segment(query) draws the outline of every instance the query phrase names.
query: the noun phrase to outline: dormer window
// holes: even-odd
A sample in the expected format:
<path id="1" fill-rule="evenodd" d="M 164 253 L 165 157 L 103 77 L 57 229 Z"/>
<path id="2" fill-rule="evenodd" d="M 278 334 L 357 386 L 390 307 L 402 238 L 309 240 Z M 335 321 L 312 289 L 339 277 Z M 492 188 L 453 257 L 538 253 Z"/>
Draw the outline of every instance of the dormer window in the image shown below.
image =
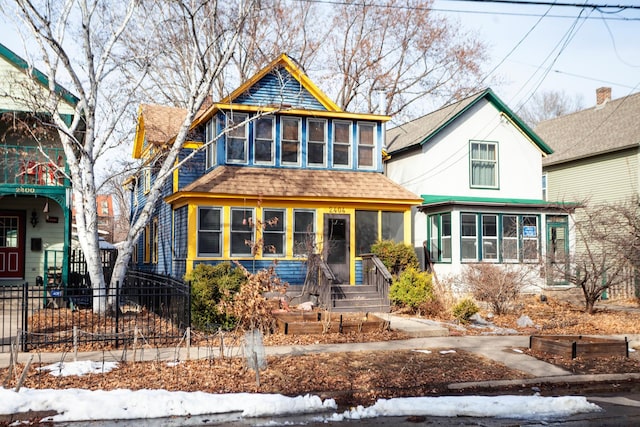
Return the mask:
<path id="1" fill-rule="evenodd" d="M 299 165 L 300 141 L 300 119 L 292 117 L 284 117 L 281 119 L 282 133 L 281 160 L 282 164 L 291 165 Z"/>
<path id="2" fill-rule="evenodd" d="M 307 161 L 310 166 L 325 166 L 326 164 L 325 160 L 326 156 L 326 120 L 318 119 L 308 119 L 308 138 Z"/>
<path id="3" fill-rule="evenodd" d="M 358 168 L 374 168 L 375 134 L 375 123 L 358 123 Z"/>
<path id="4" fill-rule="evenodd" d="M 261 117 L 256 120 L 254 126 L 255 141 L 254 142 L 254 161 L 258 164 L 273 164 L 274 156 L 273 157 L 274 149 L 274 140 L 273 117 Z"/>
<path id="5" fill-rule="evenodd" d="M 244 113 L 232 113 L 227 116 L 227 125 L 230 129 L 227 135 L 226 154 L 226 159 L 228 163 L 247 163 L 247 126 L 248 114 Z"/>
<path id="6" fill-rule="evenodd" d="M 351 122 L 341 121 L 333 121 L 333 163 L 334 167 L 349 167 L 351 163 L 350 161 L 351 143 L 351 132 L 352 126 Z"/>
<path id="7" fill-rule="evenodd" d="M 206 168 L 208 169 L 216 165 L 216 138 L 215 140 L 216 133 L 216 119 L 211 119 L 213 120 L 208 121 L 205 128 L 205 138 Z"/>

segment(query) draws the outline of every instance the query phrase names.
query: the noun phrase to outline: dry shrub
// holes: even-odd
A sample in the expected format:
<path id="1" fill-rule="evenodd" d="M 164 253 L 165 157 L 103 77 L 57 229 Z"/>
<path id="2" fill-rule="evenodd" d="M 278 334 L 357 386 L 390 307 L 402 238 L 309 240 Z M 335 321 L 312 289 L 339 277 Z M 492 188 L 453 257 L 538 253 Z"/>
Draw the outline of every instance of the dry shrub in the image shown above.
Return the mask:
<path id="1" fill-rule="evenodd" d="M 235 263 L 244 273 L 248 279 L 235 294 L 231 295 L 228 291 L 224 291 L 228 294 L 220 301 L 220 309 L 235 319 L 237 328 L 244 330 L 258 329 L 264 334 L 269 334 L 275 330 L 275 318 L 272 313 L 273 307 L 265 297 L 264 294 L 268 292 L 277 292 L 284 295 L 287 287 L 275 273 L 275 263 L 266 269 L 261 270 L 254 274 L 249 272 L 239 263 Z"/>
<path id="2" fill-rule="evenodd" d="M 524 285 L 525 281 L 526 272 L 516 269 L 511 269 L 504 266 L 499 266 L 492 264 L 483 263 L 467 265 L 462 273 L 462 281 L 468 285 L 473 297 L 479 301 L 488 303 L 493 310 L 495 314 L 499 315 L 505 313 L 509 310 L 510 306 L 518 297 Z"/>

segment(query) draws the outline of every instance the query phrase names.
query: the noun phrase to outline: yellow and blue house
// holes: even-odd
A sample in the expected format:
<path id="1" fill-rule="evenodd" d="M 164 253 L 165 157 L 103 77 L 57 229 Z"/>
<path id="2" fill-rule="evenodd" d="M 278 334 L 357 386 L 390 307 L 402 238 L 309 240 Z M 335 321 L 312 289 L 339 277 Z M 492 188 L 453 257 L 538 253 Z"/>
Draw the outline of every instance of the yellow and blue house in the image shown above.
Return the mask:
<path id="1" fill-rule="evenodd" d="M 228 96 L 203 108 L 194 121 L 179 158 L 184 161 L 165 186 L 163 196 L 137 245 L 132 262 L 134 268 L 181 278 L 199 263 L 215 264 L 226 261 L 238 261 L 252 272 L 276 264 L 276 274 L 289 284 L 303 284 L 306 274 L 306 261 L 310 254 L 320 254 L 341 284 L 359 284 L 363 282 L 362 255 L 369 253 L 375 240 L 386 239 L 411 244 L 411 207 L 419 204 L 422 199 L 382 175 L 386 115 L 344 112 L 320 90 L 291 58 L 283 53 Z M 185 110 L 157 105 L 143 105 L 140 109 L 134 147 L 134 158 L 150 159 L 153 152 L 174 137 L 185 114 Z M 143 204 L 154 175 L 153 163 L 148 161 L 149 167 L 139 175 L 132 203 L 133 212 Z"/>

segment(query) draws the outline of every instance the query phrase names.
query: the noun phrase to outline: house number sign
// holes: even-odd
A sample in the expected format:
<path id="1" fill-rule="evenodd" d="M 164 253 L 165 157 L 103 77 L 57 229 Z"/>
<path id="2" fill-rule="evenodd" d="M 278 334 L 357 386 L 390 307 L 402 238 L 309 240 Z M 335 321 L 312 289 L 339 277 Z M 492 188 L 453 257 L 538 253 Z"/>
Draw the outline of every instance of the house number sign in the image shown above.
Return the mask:
<path id="1" fill-rule="evenodd" d="M 14 191 L 17 193 L 34 193 L 36 192 L 34 188 L 23 187 L 19 187 Z"/>
<path id="2" fill-rule="evenodd" d="M 329 213 L 336 214 L 342 214 L 346 213 L 346 209 L 343 207 L 329 207 Z"/>

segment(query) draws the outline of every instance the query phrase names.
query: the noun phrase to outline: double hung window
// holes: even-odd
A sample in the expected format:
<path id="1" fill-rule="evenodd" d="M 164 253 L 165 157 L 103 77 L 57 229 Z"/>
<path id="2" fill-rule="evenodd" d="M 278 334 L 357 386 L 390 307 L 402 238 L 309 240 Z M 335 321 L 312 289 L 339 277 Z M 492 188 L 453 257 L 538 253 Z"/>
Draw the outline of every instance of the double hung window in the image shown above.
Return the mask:
<path id="1" fill-rule="evenodd" d="M 252 255 L 252 248 L 255 242 L 254 235 L 254 214 L 252 208 L 231 208 L 231 228 L 230 232 L 231 246 L 231 256 L 240 255 Z"/>
<path id="2" fill-rule="evenodd" d="M 478 257 L 477 242 L 478 238 L 476 214 L 461 214 L 461 256 L 463 261 L 477 261 Z"/>
<path id="3" fill-rule="evenodd" d="M 326 166 L 326 120 L 318 119 L 309 119 L 307 122 L 308 144 L 307 149 L 307 163 L 312 166 Z"/>
<path id="4" fill-rule="evenodd" d="M 244 113 L 238 113 L 232 112 L 227 117 L 227 125 L 229 129 L 227 136 L 226 152 L 227 162 L 232 163 L 246 163 L 247 159 L 247 127 L 248 114 Z"/>
<path id="5" fill-rule="evenodd" d="M 432 262 L 451 262 L 451 213 L 429 215 L 429 254 Z"/>
<path id="6" fill-rule="evenodd" d="M 498 162 L 497 143 L 493 142 L 487 142 L 471 141 L 470 157 L 471 177 L 471 187 L 498 188 Z"/>
<path id="7" fill-rule="evenodd" d="M 351 122 L 337 121 L 333 121 L 333 165 L 336 167 L 349 167 L 350 165 L 351 142 L 352 126 Z"/>
<path id="8" fill-rule="evenodd" d="M 294 209 L 293 212 L 293 251 L 294 255 L 304 255 L 315 252 L 315 212 L 312 210 L 306 210 Z"/>
<path id="9" fill-rule="evenodd" d="M 206 170 L 216 165 L 216 148 L 217 144 L 216 137 L 216 119 L 212 119 L 207 122 L 205 129 L 205 156 Z"/>
<path id="10" fill-rule="evenodd" d="M 299 165 L 300 155 L 300 119 L 293 117 L 282 117 L 281 120 L 282 131 L 281 152 L 281 158 L 282 164 Z"/>
<path id="11" fill-rule="evenodd" d="M 221 208 L 215 207 L 198 207 L 198 225 L 197 248 L 198 256 L 220 256 L 222 253 L 222 212 Z"/>
<path id="12" fill-rule="evenodd" d="M 263 211 L 263 254 L 266 256 L 281 256 L 285 255 L 286 229 L 286 211 L 283 209 L 270 209 L 265 208 Z"/>
<path id="13" fill-rule="evenodd" d="M 499 253 L 498 248 L 498 219 L 497 215 L 491 214 L 484 214 L 481 216 L 482 222 L 482 259 L 485 261 L 492 261 L 497 262 Z"/>
<path id="14" fill-rule="evenodd" d="M 373 168 L 375 165 L 374 161 L 375 141 L 375 124 L 371 123 L 358 123 L 358 168 Z"/>
<path id="15" fill-rule="evenodd" d="M 274 134 L 273 117 L 261 117 L 256 120 L 254 125 L 255 133 L 254 151 L 255 163 L 260 164 L 272 164 L 274 159 L 273 152 L 274 154 Z"/>

